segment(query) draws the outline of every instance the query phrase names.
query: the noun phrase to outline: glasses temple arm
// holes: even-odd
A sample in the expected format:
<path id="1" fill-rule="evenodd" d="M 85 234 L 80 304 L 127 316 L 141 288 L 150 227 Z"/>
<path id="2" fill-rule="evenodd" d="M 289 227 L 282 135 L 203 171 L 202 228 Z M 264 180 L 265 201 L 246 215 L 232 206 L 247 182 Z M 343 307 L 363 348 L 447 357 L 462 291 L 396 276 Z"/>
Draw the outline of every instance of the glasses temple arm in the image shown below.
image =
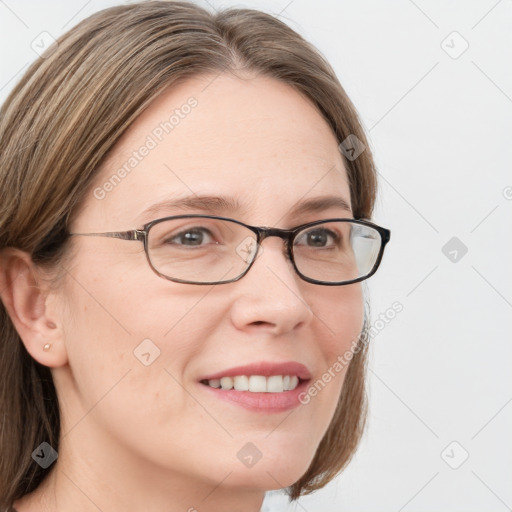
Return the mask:
<path id="1" fill-rule="evenodd" d="M 98 236 L 114 238 L 125 240 L 135 240 L 144 241 L 145 237 L 145 231 L 139 230 L 130 230 L 132 231 L 118 232 L 91 233 L 69 233 L 70 236 Z"/>

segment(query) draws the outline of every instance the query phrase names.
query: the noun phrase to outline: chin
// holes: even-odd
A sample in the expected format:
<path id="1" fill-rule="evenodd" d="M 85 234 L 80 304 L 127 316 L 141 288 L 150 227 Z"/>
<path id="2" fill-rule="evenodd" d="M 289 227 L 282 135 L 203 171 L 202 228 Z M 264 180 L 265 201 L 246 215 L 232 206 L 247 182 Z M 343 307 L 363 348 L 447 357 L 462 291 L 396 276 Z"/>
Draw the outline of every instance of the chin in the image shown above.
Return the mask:
<path id="1" fill-rule="evenodd" d="M 238 487 L 244 487 L 255 488 L 267 491 L 284 488 L 293 484 L 301 478 L 310 466 L 314 454 L 309 457 L 302 453 L 290 455 L 283 451 L 270 457 L 263 456 L 250 467 L 245 467 L 241 464 L 235 464 L 232 472 L 229 478 L 229 484 Z"/>

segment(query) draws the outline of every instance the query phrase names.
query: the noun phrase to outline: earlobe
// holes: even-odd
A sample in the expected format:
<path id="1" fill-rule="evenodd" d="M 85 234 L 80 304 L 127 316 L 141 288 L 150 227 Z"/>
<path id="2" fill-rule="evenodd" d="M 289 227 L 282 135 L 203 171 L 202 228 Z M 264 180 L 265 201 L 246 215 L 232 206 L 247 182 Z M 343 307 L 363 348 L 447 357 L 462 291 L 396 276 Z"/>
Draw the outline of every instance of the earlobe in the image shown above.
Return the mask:
<path id="1" fill-rule="evenodd" d="M 50 367 L 58 367 L 67 363 L 67 355 L 61 329 L 59 327 L 60 318 L 56 318 L 57 312 L 48 307 L 50 292 L 48 287 L 40 275 L 29 254 L 20 250 L 10 248 L 0 252 L 0 297 L 26 349 L 33 358 L 41 364 Z"/>

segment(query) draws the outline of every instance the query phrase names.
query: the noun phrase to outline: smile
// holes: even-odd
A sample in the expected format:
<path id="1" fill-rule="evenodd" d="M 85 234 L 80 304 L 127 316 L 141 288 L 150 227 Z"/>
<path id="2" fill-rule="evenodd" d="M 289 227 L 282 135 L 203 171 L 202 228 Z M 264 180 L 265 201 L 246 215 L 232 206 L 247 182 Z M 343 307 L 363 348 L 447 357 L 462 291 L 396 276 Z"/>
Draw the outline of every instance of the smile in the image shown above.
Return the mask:
<path id="1" fill-rule="evenodd" d="M 255 393 L 277 393 L 294 390 L 298 386 L 300 379 L 295 375 L 274 375 L 266 377 L 261 375 L 240 375 L 233 377 L 226 376 L 219 379 L 202 380 L 201 383 L 209 386 L 213 388 L 220 388 L 224 390 L 248 391 Z"/>

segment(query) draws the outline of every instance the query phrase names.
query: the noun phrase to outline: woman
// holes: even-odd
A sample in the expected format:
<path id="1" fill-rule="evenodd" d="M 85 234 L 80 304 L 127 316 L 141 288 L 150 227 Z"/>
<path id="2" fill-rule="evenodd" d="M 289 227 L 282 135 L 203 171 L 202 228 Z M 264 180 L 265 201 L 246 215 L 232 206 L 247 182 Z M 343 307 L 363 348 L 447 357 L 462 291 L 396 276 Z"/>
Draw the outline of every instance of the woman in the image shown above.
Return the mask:
<path id="1" fill-rule="evenodd" d="M 266 490 L 286 488 L 292 500 L 324 486 L 346 466 L 360 441 L 365 419 L 364 377 L 368 321 L 362 282 L 377 270 L 390 232 L 370 222 L 376 191 L 376 172 L 358 116 L 327 62 L 307 42 L 280 21 L 259 11 L 230 9 L 213 15 L 190 3 L 151 2 L 114 7 L 95 14 L 64 35 L 27 72 L 3 105 L 0 121 L 1 408 L 4 412 L 1 443 L 0 508 L 26 512 L 40 510 L 259 511 Z"/>

